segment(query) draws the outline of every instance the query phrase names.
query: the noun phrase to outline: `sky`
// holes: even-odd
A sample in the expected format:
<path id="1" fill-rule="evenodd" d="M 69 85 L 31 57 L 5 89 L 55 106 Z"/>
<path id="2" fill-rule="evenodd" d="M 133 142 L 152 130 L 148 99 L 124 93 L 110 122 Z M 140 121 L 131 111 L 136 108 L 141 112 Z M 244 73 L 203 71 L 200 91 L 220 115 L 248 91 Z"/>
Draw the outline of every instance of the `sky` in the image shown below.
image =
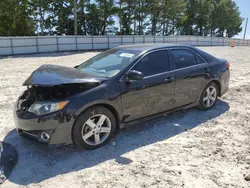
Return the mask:
<path id="1" fill-rule="evenodd" d="M 234 0 L 239 7 L 239 9 L 241 13 L 241 17 L 245 18 L 245 19 L 242 24 L 243 29 L 241 33 L 238 35 L 233 38 L 243 38 L 245 29 L 246 22 L 246 18 L 248 18 L 248 28 L 246 34 L 246 39 L 250 39 L 250 0 Z"/>

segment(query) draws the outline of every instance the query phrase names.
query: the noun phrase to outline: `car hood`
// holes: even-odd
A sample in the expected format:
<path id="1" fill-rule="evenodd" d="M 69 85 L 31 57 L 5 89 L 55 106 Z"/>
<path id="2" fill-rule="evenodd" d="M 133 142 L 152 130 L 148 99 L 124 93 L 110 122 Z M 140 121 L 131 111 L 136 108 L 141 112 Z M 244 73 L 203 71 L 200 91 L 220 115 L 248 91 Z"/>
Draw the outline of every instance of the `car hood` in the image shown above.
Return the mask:
<path id="1" fill-rule="evenodd" d="M 52 65 L 46 64 L 47 65 L 43 65 L 33 72 L 23 84 L 25 87 L 25 85 L 46 86 L 53 86 L 66 84 L 87 83 L 101 83 L 107 80 L 107 78 L 86 73 L 80 71 L 74 68 L 70 67 L 56 65 Z"/>

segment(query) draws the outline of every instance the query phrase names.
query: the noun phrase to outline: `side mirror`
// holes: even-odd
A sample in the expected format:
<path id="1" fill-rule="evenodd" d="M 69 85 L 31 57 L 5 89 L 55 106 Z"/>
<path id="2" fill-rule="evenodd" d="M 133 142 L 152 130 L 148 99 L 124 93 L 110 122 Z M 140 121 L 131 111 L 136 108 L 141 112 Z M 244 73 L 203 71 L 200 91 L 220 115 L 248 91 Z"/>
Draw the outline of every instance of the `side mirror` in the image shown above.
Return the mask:
<path id="1" fill-rule="evenodd" d="M 135 70 L 131 70 L 129 73 L 128 71 L 125 81 L 130 82 L 130 81 L 143 80 L 144 78 L 144 77 L 143 73 Z"/>

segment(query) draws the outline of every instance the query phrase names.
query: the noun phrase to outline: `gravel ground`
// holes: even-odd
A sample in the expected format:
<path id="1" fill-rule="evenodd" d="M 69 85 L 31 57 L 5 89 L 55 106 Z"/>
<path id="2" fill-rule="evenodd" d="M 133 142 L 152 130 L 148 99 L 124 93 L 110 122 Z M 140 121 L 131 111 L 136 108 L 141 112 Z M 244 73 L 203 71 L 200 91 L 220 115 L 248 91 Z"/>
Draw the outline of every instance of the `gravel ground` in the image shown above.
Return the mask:
<path id="1" fill-rule="evenodd" d="M 45 150 L 22 142 L 14 130 L 14 124 L 12 114 L 13 105 L 16 99 L 23 89 L 22 84 L 32 71 L 43 64 L 55 64 L 73 66 L 78 64 L 96 54 L 96 52 L 80 53 L 65 53 L 19 56 L 0 59 L 0 139 L 15 146 L 19 153 L 19 161 L 11 176 L 1 187 L 65 187 L 184 187 L 190 188 L 237 187 L 250 187 L 250 182 L 244 181 L 244 176 L 250 173 L 250 124 L 250 48 L 244 47 L 208 47 L 203 49 L 216 56 L 228 59 L 231 63 L 231 75 L 230 90 L 217 104 L 212 110 L 204 112 L 194 108 L 184 112 L 180 112 L 120 131 L 117 135 L 108 145 L 93 151 L 88 151 L 71 148 L 65 148 L 53 150 Z"/>

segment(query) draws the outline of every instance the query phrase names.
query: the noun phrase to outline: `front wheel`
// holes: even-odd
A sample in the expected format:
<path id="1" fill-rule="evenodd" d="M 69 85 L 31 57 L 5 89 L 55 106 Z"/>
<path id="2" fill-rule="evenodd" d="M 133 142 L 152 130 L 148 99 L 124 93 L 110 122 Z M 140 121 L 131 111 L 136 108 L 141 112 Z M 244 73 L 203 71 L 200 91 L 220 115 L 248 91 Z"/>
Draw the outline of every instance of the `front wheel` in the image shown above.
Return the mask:
<path id="1" fill-rule="evenodd" d="M 208 84 L 205 88 L 201 95 L 199 103 L 200 108 L 204 110 L 208 110 L 212 108 L 215 104 L 218 98 L 218 90 L 219 92 L 218 88 L 217 83 L 216 85 L 213 81 L 212 83 Z"/>
<path id="2" fill-rule="evenodd" d="M 80 146 L 86 149 L 95 149 L 100 147 L 107 143 L 112 137 L 114 134 L 116 130 L 116 121 L 114 116 L 111 111 L 101 106 L 96 106 L 89 109 L 88 109 L 80 115 L 77 119 L 75 124 L 73 128 L 73 138 L 76 143 Z"/>

